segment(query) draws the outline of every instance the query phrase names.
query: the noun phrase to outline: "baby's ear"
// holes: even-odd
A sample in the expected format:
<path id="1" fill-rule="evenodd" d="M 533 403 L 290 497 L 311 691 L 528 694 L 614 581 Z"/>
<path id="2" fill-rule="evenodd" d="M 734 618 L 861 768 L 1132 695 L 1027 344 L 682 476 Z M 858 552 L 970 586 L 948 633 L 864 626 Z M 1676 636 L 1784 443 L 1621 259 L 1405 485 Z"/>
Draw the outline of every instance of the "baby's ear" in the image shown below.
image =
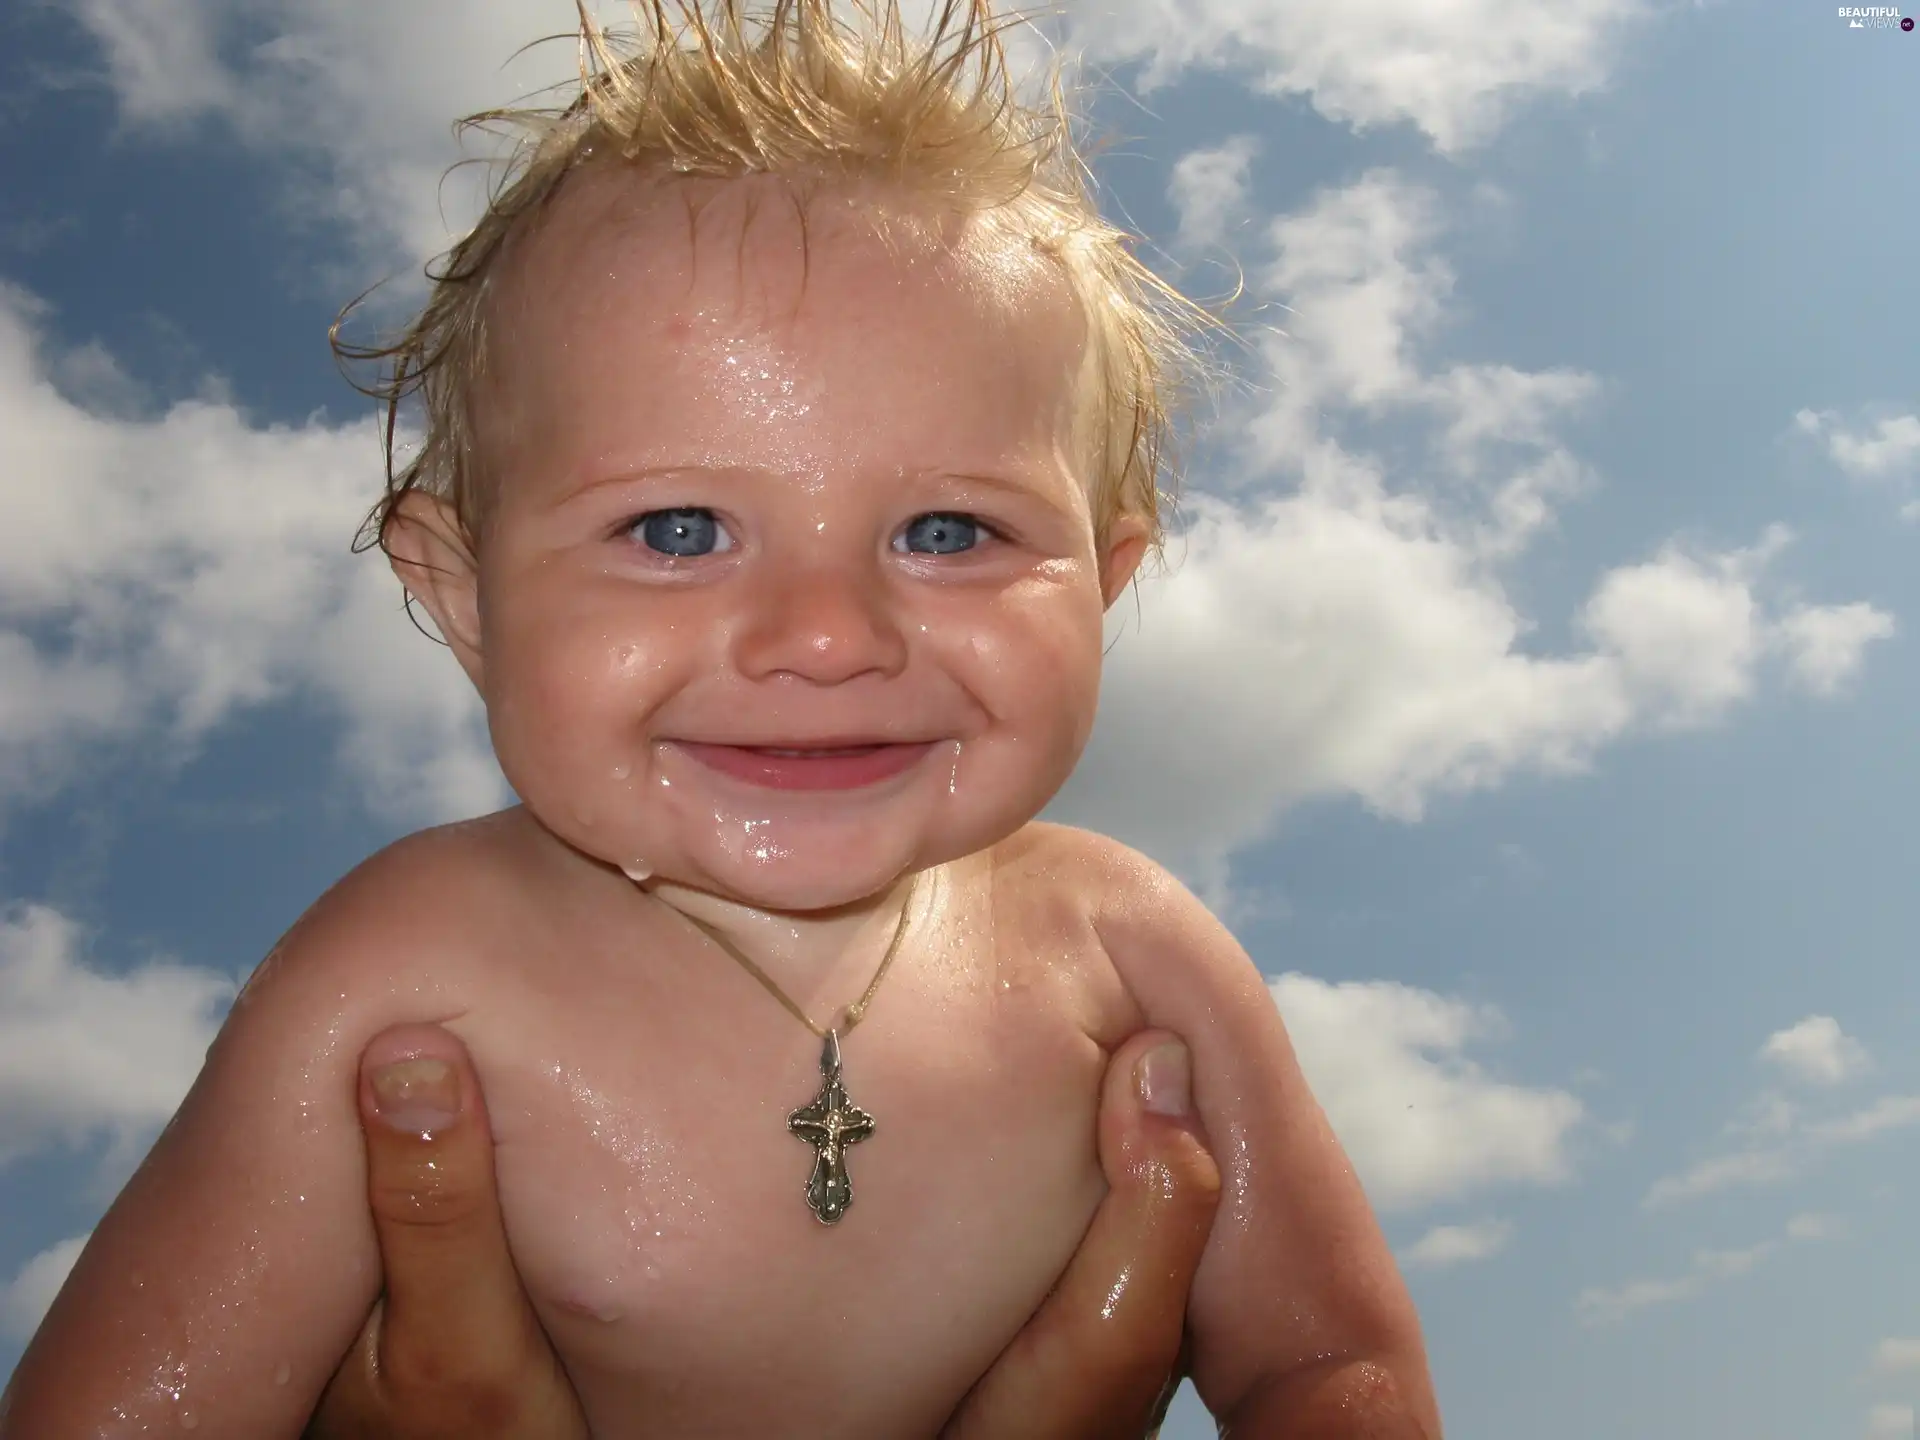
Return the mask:
<path id="1" fill-rule="evenodd" d="M 439 497 L 413 490 L 403 496 L 388 519 L 384 539 L 393 570 L 410 595 L 425 607 L 476 688 L 482 684 L 481 631 L 477 599 L 478 565 L 466 533 L 452 507 Z"/>
<path id="2" fill-rule="evenodd" d="M 1138 516 L 1124 514 L 1115 518 L 1109 525 L 1101 556 L 1100 572 L 1104 607 L 1110 608 L 1132 579 L 1148 548 L 1149 529 L 1145 520 Z"/>

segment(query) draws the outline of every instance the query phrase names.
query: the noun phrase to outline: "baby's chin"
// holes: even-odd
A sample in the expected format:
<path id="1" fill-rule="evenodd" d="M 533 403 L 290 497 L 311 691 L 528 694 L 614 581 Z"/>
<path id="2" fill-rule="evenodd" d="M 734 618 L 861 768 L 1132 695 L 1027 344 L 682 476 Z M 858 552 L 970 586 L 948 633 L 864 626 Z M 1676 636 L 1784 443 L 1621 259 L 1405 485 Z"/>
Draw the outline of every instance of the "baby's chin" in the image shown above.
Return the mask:
<path id="1" fill-rule="evenodd" d="M 862 863 L 849 864 L 845 856 L 771 856 L 738 860 L 731 857 L 710 857 L 691 863 L 685 858 L 630 859 L 615 866 L 630 879 L 651 889 L 664 884 L 702 891 L 757 910 L 799 915 L 859 905 L 884 895 L 902 876 L 956 857 L 937 852 L 929 857 L 907 850 L 895 855 L 862 857 Z"/>
<path id="2" fill-rule="evenodd" d="M 644 886 L 682 886 L 756 909 L 797 914 L 855 906 L 885 894 L 901 878 L 991 848 L 1034 817 L 1032 786 L 1020 784 L 906 795 L 846 814 L 806 807 L 786 813 L 772 807 L 754 816 L 670 803 L 621 807 L 567 802 L 567 797 L 522 793 L 524 803 L 540 824 L 564 844 Z"/>
<path id="3" fill-rule="evenodd" d="M 599 863 L 648 889 L 663 885 L 699 891 L 761 910 L 801 913 L 849 906 L 885 893 L 904 873 L 942 863 L 955 855 L 941 852 L 924 859 L 914 837 L 902 835 L 882 846 L 865 845 L 854 855 L 843 845 L 781 845 L 773 837 L 701 836 L 688 843 L 661 836 L 624 833 L 626 827 L 596 824 L 573 812 L 545 813 L 537 803 L 522 800 L 525 811 L 553 838 L 578 855 Z"/>

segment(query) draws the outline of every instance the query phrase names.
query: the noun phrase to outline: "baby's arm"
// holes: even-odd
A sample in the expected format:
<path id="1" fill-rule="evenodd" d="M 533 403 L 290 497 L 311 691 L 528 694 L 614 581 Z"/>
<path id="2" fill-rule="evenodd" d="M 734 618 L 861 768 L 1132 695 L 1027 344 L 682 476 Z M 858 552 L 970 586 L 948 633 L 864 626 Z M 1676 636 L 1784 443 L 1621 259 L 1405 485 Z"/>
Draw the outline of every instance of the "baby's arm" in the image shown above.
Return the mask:
<path id="1" fill-rule="evenodd" d="M 1229 1434 L 1310 1440 L 1437 1440 L 1441 1432 L 1416 1314 L 1358 1181 L 1299 1070 L 1281 1019 L 1259 972 L 1229 932 L 1193 895 L 1153 862 L 1113 842 L 1091 836 L 1098 934 L 1149 1024 L 1183 1035 L 1191 1051 L 1193 1098 L 1223 1178 L 1220 1208 L 1189 1299 L 1193 1379 L 1201 1397 Z"/>
<path id="2" fill-rule="evenodd" d="M 396 923 L 415 862 L 391 850 L 358 871 L 318 904 L 263 964 L 236 1002 L 183 1106 L 95 1231 L 17 1369 L 0 1412 L 3 1440 L 59 1440 L 182 1431 L 214 1436 L 295 1437 L 356 1334 L 380 1286 L 380 1268 L 364 1186 L 364 1161 L 355 1103 L 358 1055 L 368 1038 L 393 1018 L 446 1019 L 447 1015 L 396 1015 L 395 977 L 412 969 L 415 924 Z"/>

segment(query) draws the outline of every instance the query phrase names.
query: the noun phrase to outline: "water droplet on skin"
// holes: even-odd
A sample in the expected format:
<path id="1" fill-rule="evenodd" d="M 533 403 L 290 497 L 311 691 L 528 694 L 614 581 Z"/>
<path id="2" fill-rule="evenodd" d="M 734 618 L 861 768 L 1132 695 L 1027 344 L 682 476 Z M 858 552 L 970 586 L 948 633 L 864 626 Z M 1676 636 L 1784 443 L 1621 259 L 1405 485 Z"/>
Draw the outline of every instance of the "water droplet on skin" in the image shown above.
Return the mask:
<path id="1" fill-rule="evenodd" d="M 190 1411 L 181 1413 L 180 1420 L 181 1429 L 192 1430 L 197 1428 L 199 1423 L 198 1418 Z"/>
<path id="2" fill-rule="evenodd" d="M 622 867 L 623 873 L 632 881 L 637 884 L 643 883 L 652 877 L 654 871 L 650 864 L 644 860 L 635 860 Z"/>
<path id="3" fill-rule="evenodd" d="M 630 777 L 631 767 L 623 762 L 613 768 L 612 775 L 616 781 L 623 781 Z"/>
<path id="4" fill-rule="evenodd" d="M 745 854 L 757 863 L 764 864 L 785 857 L 785 848 L 780 846 L 771 833 L 771 821 L 764 819 L 744 821 L 743 832 L 745 843 Z"/>
<path id="5" fill-rule="evenodd" d="M 289 1383 L 291 1376 L 291 1368 L 288 1362 L 282 1361 L 275 1371 L 273 1379 L 276 1386 L 283 1386 Z"/>
<path id="6" fill-rule="evenodd" d="M 949 781 L 949 796 L 957 795 L 958 774 L 962 750 L 962 744 L 961 740 L 954 740 L 953 745 L 953 753 Z"/>

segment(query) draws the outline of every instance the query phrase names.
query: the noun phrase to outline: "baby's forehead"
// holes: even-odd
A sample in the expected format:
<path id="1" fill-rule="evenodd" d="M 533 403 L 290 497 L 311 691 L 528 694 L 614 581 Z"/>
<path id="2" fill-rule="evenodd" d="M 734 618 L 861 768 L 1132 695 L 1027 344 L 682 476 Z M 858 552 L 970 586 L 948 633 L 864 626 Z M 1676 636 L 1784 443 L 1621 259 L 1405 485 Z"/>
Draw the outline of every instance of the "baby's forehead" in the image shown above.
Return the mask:
<path id="1" fill-rule="evenodd" d="M 850 289 L 876 293 L 929 285 L 952 288 L 971 298 L 987 323 L 1084 327 L 1064 268 L 1005 215 L 938 204 L 876 181 L 802 178 L 767 174 L 721 178 L 663 175 L 612 164 L 587 166 L 572 176 L 533 230 L 512 247 L 495 289 L 499 308 L 514 318 L 595 308 L 612 288 L 638 287 L 659 310 L 711 311 L 731 304 L 769 313 L 803 314 L 809 302 L 842 303 Z"/>
<path id="2" fill-rule="evenodd" d="M 1053 261 L 1006 228 L 853 185 L 801 187 L 770 175 L 741 180 L 657 180 L 617 173 L 584 174 L 514 256 L 488 329 L 487 397 L 475 416 L 480 437 L 542 446 L 635 448 L 643 431 L 683 450 L 712 444 L 729 451 L 788 444 L 941 460 L 963 452 L 992 467 L 996 450 L 1057 433 L 1076 452 L 1087 335 L 1072 293 Z"/>

